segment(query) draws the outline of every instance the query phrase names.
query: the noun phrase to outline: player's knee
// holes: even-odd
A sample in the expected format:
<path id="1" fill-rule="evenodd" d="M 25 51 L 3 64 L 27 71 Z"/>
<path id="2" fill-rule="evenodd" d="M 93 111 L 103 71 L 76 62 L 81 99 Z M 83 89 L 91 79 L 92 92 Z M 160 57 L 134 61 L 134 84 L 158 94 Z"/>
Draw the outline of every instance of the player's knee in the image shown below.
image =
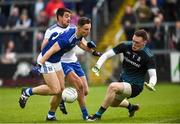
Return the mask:
<path id="1" fill-rule="evenodd" d="M 56 95 L 61 94 L 62 91 L 61 88 L 53 88 L 52 91 L 53 94 Z"/>
<path id="2" fill-rule="evenodd" d="M 87 96 L 89 92 L 89 90 L 85 90 L 84 92 L 85 96 Z"/>
<path id="3" fill-rule="evenodd" d="M 77 89 L 79 90 L 83 90 L 83 84 L 81 80 L 75 80 L 75 82 L 77 85 Z"/>
<path id="4" fill-rule="evenodd" d="M 109 90 L 113 91 L 114 92 L 118 92 L 118 89 L 116 85 L 112 83 L 109 85 Z"/>

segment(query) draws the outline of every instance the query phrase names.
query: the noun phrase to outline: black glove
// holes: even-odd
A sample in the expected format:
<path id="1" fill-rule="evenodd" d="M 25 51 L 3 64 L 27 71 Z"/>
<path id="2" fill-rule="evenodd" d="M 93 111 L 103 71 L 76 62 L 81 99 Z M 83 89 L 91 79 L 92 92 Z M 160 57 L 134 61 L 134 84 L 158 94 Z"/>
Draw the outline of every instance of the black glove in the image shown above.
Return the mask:
<path id="1" fill-rule="evenodd" d="M 92 52 L 93 57 L 94 56 L 96 56 L 100 57 L 102 54 L 102 53 L 95 50 Z"/>
<path id="2" fill-rule="evenodd" d="M 92 41 L 91 41 L 87 43 L 87 47 L 90 48 L 96 48 L 96 44 Z"/>

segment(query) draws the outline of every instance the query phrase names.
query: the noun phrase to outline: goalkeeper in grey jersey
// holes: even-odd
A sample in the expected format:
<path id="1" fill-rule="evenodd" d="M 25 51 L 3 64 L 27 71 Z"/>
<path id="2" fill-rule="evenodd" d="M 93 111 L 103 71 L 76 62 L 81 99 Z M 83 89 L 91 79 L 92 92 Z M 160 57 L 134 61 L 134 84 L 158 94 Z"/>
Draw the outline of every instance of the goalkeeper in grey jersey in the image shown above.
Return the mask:
<path id="1" fill-rule="evenodd" d="M 141 93 L 143 89 L 145 78 L 146 73 L 150 74 L 149 75 L 149 83 L 145 84 L 149 90 L 155 91 L 154 87 L 157 81 L 155 62 L 154 58 L 151 52 L 145 45 L 148 38 L 147 33 L 146 31 L 141 29 L 135 32 L 131 42 L 124 42 L 109 50 L 102 55 L 99 59 L 96 64 L 92 69 L 93 73 L 94 71 L 96 75 L 99 75 L 99 72 L 102 65 L 106 60 L 107 59 L 117 54 L 122 53 L 123 53 L 124 57 L 123 64 L 122 62 L 123 67 L 123 71 L 119 81 L 117 82 L 113 82 L 108 86 L 106 95 L 104 100 L 99 110 L 91 117 L 91 121 L 100 119 L 102 115 L 106 110 L 109 106 L 116 107 L 123 107 L 127 108 L 129 113 L 129 117 L 135 116 L 134 115 L 134 113 L 139 109 L 139 105 L 138 104 L 134 105 L 129 103 L 127 99 L 127 98 L 131 98 L 135 97 Z"/>

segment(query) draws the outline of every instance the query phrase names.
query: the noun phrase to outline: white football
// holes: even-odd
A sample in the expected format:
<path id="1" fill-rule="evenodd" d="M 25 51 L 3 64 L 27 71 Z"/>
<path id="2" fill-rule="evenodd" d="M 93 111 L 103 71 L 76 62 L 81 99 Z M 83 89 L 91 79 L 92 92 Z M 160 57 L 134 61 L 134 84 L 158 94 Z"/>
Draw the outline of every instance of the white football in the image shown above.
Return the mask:
<path id="1" fill-rule="evenodd" d="M 78 94 L 75 88 L 69 87 L 67 88 L 65 88 L 62 93 L 62 97 L 63 101 L 67 102 L 68 103 L 72 103 L 77 99 L 78 95 Z"/>

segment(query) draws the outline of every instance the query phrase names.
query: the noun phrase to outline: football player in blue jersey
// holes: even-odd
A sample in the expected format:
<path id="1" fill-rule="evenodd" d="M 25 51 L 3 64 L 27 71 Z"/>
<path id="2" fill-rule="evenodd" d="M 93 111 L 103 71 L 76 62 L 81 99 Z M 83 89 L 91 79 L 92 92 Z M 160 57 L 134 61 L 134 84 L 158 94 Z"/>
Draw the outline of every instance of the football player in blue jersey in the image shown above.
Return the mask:
<path id="1" fill-rule="evenodd" d="M 51 35 L 52 37 L 48 42 L 43 49 L 41 53 L 42 55 L 38 61 L 39 66 L 37 68 L 40 72 L 44 72 L 43 76 L 47 84 L 48 85 L 42 85 L 38 87 L 33 88 L 29 88 L 25 90 L 22 90 L 22 94 L 20 99 L 19 101 L 20 105 L 23 109 L 29 96 L 34 95 L 32 94 L 43 95 L 56 95 L 61 94 L 62 90 L 61 89 L 57 92 L 54 92 L 50 89 L 53 87 L 49 87 L 48 83 L 50 82 L 52 83 L 57 81 L 57 78 L 52 76 L 47 72 L 51 72 L 55 69 L 51 67 L 53 66 L 48 66 L 52 63 L 55 64 L 59 62 L 64 54 L 71 50 L 77 45 L 87 51 L 92 52 L 92 54 L 96 56 L 100 56 L 100 52 L 96 52 L 93 48 L 96 46 L 92 43 L 94 42 L 88 42 L 88 44 L 84 38 L 89 34 L 91 26 L 91 21 L 89 18 L 83 17 L 78 20 L 78 24 L 76 28 L 75 26 L 70 26 L 68 30 L 64 31 L 64 33 L 58 33 L 56 32 Z M 83 115 L 83 119 L 87 120 L 88 116 L 88 113 L 85 104 L 85 100 L 84 85 L 82 80 L 80 77 L 84 76 L 84 73 L 81 68 L 79 63 L 78 62 L 70 65 L 65 63 L 64 62 L 63 67 L 66 77 L 66 79 L 74 85 L 78 92 L 78 99 L 81 110 Z"/>
<path id="2" fill-rule="evenodd" d="M 49 40 L 50 41 L 52 37 L 52 36 L 55 32 L 60 33 L 62 33 L 69 28 L 70 24 L 71 14 L 71 10 L 70 10 L 66 8 L 58 8 L 56 12 L 56 24 L 53 25 L 48 28 L 45 33 L 43 42 L 42 42 L 41 46 L 41 50 L 45 47 Z M 50 107 L 47 115 L 46 120 L 52 121 L 56 120 L 55 115 L 55 113 L 58 107 L 58 105 L 63 114 L 67 114 L 66 108 L 63 100 L 62 99 L 60 103 L 60 95 L 55 95 L 51 97 L 50 103 Z M 61 83 L 61 88 L 63 91 L 64 87 L 64 75 L 61 64 L 60 62 L 59 67 L 55 67 L 60 69 L 56 69 L 56 74 L 59 79 L 59 82 L 56 83 Z M 69 57 L 67 58 L 72 59 L 76 57 L 75 55 L 72 57 L 71 57 L 64 55 L 64 58 Z M 40 52 L 38 59 L 39 58 L 42 56 Z M 66 54 L 71 54 L 70 52 Z"/>
<path id="3" fill-rule="evenodd" d="M 132 105 L 134 104 L 129 103 L 127 99 L 135 97 L 141 93 L 143 89 L 145 78 L 146 73 L 150 74 L 149 75 L 149 82 L 147 86 L 150 90 L 154 91 L 155 89 L 154 87 L 157 81 L 155 62 L 153 55 L 151 52 L 145 45 L 148 38 L 147 32 L 145 30 L 141 29 L 142 30 L 137 30 L 134 34 L 131 42 L 124 42 L 109 50 L 102 55 L 99 59 L 96 64 L 92 69 L 92 70 L 98 77 L 100 69 L 102 65 L 106 60 L 107 59 L 113 56 L 118 54 L 123 53 L 124 57 L 122 65 L 123 71 L 119 81 L 115 82 L 113 82 L 108 86 L 106 94 L 103 102 L 101 106 L 97 112 L 92 116 L 91 116 L 90 120 L 94 121 L 95 120 L 101 119 L 102 114 L 106 111 L 109 106 L 114 107 L 122 107 L 127 108 L 129 113 L 129 117 L 133 117 L 135 112 L 139 109 L 139 105 L 138 104 Z"/>
<path id="4" fill-rule="evenodd" d="M 45 95 L 49 94 L 48 92 L 50 92 L 50 94 L 54 94 L 56 95 L 53 95 L 50 101 L 50 106 L 48 114 L 46 118 L 46 120 L 50 120 L 52 121 L 56 120 L 55 116 L 55 112 L 59 105 L 59 102 L 61 106 L 60 108 L 62 112 L 66 114 L 67 112 L 65 108 L 64 102 L 62 101 L 61 100 L 61 92 L 64 88 L 64 75 L 61 64 L 60 62 L 55 63 L 47 62 L 46 65 L 46 67 L 48 67 L 47 71 L 42 71 L 40 72 L 43 76 L 47 85 L 42 85 L 33 88 L 34 91 L 32 92 L 32 88 L 23 88 L 22 90 L 22 94 L 19 100 L 20 107 L 23 108 L 25 107 L 27 101 L 29 96 L 30 96 L 35 92 L 36 94 L 40 94 Z M 58 8 L 56 12 L 57 23 L 51 26 L 46 30 L 43 41 L 41 45 L 41 49 L 43 49 L 49 41 L 53 38 L 53 34 L 58 33 L 62 33 L 69 28 L 71 17 L 71 10 L 70 10 L 66 8 Z M 40 53 L 37 59 L 37 63 L 42 56 L 42 53 Z"/>

